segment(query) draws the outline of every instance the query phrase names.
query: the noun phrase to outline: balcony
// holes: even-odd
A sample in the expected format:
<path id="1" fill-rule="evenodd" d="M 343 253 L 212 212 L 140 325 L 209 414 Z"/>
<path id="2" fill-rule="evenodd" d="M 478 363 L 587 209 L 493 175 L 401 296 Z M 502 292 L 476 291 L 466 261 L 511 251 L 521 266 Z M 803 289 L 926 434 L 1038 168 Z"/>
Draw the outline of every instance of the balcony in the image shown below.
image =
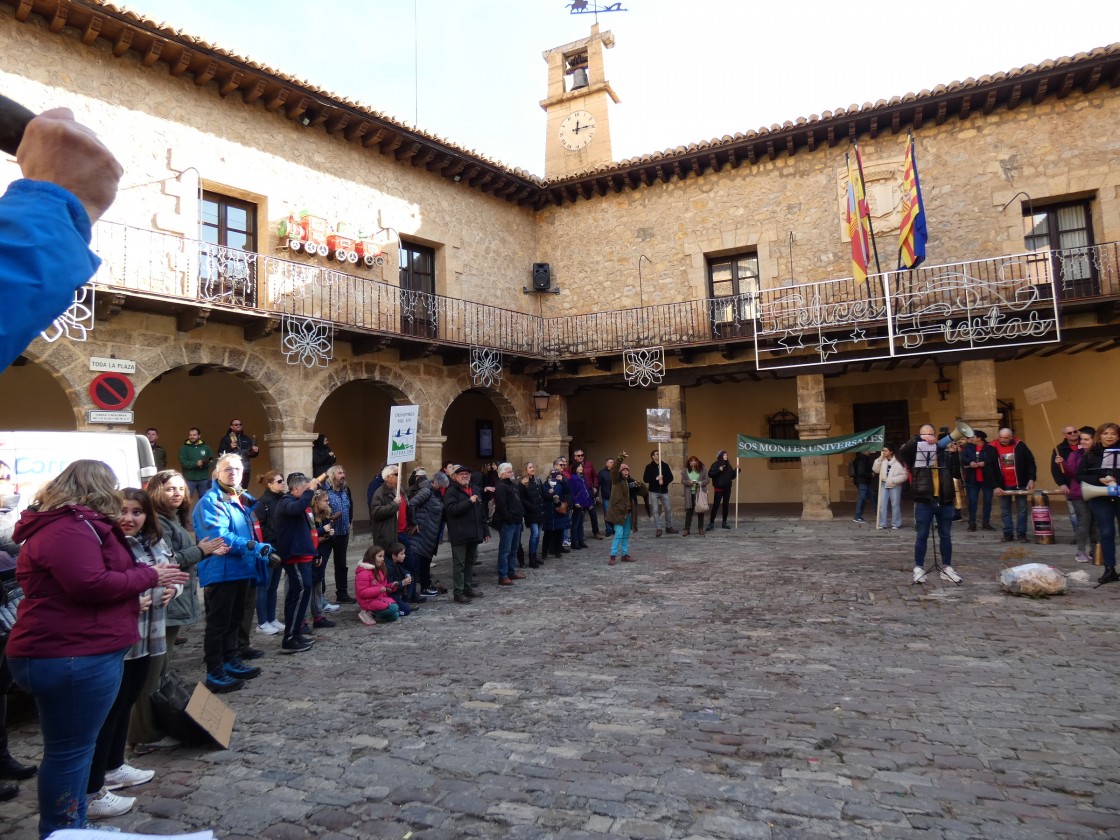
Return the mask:
<path id="1" fill-rule="evenodd" d="M 792 367 L 1061 341 L 1065 314 L 1091 308 L 1102 326 L 1113 318 L 1120 295 L 1120 243 L 921 267 L 915 271 L 883 273 L 857 285 L 851 278 L 776 287 L 733 298 L 710 298 L 564 317 L 546 318 L 465 300 L 407 290 L 363 276 L 360 269 L 343 262 L 338 268 L 245 252 L 134 227 L 102 222 L 95 227 L 93 247 L 105 262 L 95 277 L 102 318 L 125 306 L 174 315 L 183 331 L 211 321 L 241 324 L 249 341 L 275 331 L 284 317 L 322 322 L 361 353 L 394 345 L 404 357 L 437 353 L 454 356 L 473 345 L 499 350 L 525 363 L 610 359 L 628 349 L 661 346 L 682 355 L 717 348 L 728 354 L 752 351 L 758 368 Z M 1116 333 L 1112 325 L 1101 335 Z"/>

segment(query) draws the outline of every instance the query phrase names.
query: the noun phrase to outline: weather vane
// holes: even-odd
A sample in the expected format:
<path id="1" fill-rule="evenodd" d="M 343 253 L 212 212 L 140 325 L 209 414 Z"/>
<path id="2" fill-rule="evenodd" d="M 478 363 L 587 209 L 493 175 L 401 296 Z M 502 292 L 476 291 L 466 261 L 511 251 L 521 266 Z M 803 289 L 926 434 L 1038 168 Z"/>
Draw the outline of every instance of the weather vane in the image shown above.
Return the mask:
<path id="1" fill-rule="evenodd" d="M 619 12 L 629 11 L 622 7 L 622 2 L 617 2 L 603 5 L 587 0 L 572 0 L 566 7 L 570 9 L 570 14 L 574 15 L 581 14 L 595 14 L 597 24 L 597 17 L 598 13 Z"/>

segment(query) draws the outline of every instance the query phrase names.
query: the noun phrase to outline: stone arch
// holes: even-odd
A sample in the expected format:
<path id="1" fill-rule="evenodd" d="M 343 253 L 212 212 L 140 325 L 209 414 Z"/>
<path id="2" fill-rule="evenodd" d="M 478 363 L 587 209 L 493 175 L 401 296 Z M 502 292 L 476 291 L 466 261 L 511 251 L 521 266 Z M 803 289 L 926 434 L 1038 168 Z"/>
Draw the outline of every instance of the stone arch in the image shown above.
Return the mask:
<path id="1" fill-rule="evenodd" d="M 281 371 L 258 354 L 244 349 L 197 341 L 171 342 L 159 350 L 158 357 L 139 365 L 134 380 L 137 394 L 158 377 L 170 371 L 189 366 L 208 366 L 242 379 L 264 408 L 268 424 L 267 434 L 275 434 L 301 426 L 299 419 L 291 415 L 291 404 L 281 396 L 289 390 L 290 384 L 280 375 Z"/>
<path id="2" fill-rule="evenodd" d="M 447 391 L 446 400 L 440 412 L 440 423 L 453 402 L 462 394 L 469 391 L 485 394 L 497 408 L 502 419 L 505 437 L 520 437 L 526 433 L 524 418 L 530 409 L 527 395 L 503 378 L 495 387 L 478 386 L 473 383 L 469 372 L 464 372 L 449 383 L 452 387 Z"/>
<path id="3" fill-rule="evenodd" d="M 79 359 L 72 349 L 63 344 L 53 343 L 37 340 L 20 354 L 47 373 L 60 387 L 73 413 L 75 428 L 80 429 L 84 427 L 86 421 L 82 397 L 88 386 L 88 380 L 84 383 L 75 381 L 74 377 L 80 374 L 89 377 L 88 360 L 84 357 Z M 47 352 L 38 352 L 42 349 Z"/>
<path id="4" fill-rule="evenodd" d="M 398 368 L 381 363 L 361 360 L 352 360 L 341 364 L 333 365 L 328 369 L 322 390 L 310 413 L 313 419 L 330 394 L 343 385 L 358 381 L 370 381 L 388 394 L 396 405 L 420 405 L 422 424 L 426 422 L 426 415 L 432 414 L 430 407 L 431 399 L 416 377 L 409 377 Z"/>

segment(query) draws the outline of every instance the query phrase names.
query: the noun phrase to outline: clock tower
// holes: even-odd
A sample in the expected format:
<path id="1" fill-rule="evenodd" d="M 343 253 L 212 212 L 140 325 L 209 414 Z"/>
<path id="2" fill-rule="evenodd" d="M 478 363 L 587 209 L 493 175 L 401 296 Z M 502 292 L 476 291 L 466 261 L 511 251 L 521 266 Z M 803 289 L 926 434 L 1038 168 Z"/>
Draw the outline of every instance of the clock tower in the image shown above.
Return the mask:
<path id="1" fill-rule="evenodd" d="M 608 107 L 611 101 L 618 103 L 619 99 L 605 77 L 603 50 L 614 46 L 612 32 L 601 33 L 597 24 L 592 27 L 590 37 L 543 52 L 548 66 L 548 96 L 539 103 L 547 115 L 545 177 L 550 180 L 562 178 L 612 161 Z"/>

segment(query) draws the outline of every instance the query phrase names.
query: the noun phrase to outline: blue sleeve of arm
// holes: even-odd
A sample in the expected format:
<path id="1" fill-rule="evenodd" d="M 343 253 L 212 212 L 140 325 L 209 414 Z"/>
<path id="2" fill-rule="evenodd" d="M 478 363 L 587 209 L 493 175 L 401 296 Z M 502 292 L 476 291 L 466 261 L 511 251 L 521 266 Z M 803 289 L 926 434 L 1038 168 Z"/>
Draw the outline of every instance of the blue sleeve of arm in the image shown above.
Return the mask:
<path id="1" fill-rule="evenodd" d="M 4 312 L 0 318 L 0 371 L 5 368 L 72 303 L 75 290 L 88 282 L 100 265 L 100 260 L 89 248 L 91 225 L 83 205 L 70 192 L 51 183 L 21 179 L 12 183 L 0 201 L 0 296 Z"/>

